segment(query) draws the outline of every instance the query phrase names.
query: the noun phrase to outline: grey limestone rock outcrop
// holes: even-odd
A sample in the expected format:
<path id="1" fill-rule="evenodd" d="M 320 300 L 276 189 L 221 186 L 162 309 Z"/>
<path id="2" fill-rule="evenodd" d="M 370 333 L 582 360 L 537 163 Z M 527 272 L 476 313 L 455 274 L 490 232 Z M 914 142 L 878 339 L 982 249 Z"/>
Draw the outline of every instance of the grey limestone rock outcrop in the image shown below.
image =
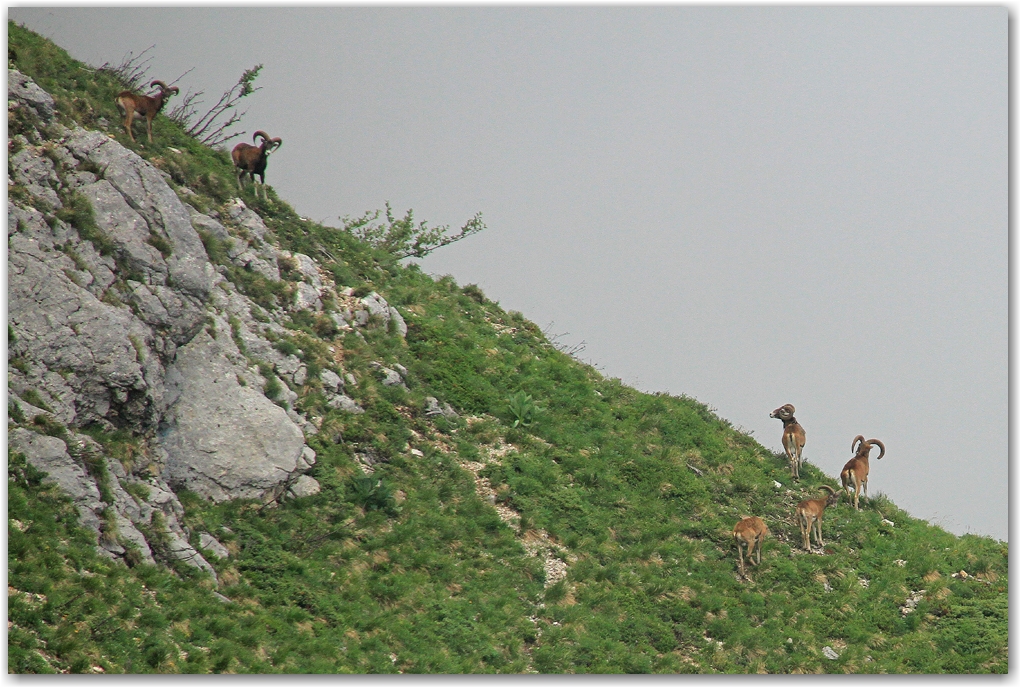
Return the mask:
<path id="1" fill-rule="evenodd" d="M 62 421 L 82 423 L 100 420 L 150 425 L 162 408 L 162 367 L 158 357 L 148 349 L 153 339 L 152 329 L 134 317 L 129 308 L 110 305 L 73 281 L 75 263 L 66 255 L 29 236 L 19 233 L 9 238 L 8 269 L 8 321 L 17 339 L 8 347 L 12 357 L 24 357 L 37 362 L 47 371 L 64 372 L 62 390 L 71 394 L 49 394 L 54 403 L 61 406 L 59 416 Z M 20 391 L 34 379 L 18 375 L 11 379 L 13 389 Z"/>
<path id="2" fill-rule="evenodd" d="M 115 559 L 128 559 L 130 548 L 136 550 L 141 562 L 154 563 L 155 559 L 142 529 L 162 527 L 168 556 L 208 572 L 216 577 L 214 569 L 189 542 L 188 532 L 179 522 L 184 512 L 182 506 L 166 484 L 157 479 L 144 480 L 126 473 L 118 461 L 103 456 L 101 447 L 90 437 L 69 433 L 67 442 L 60 438 L 44 435 L 19 427 L 9 432 L 10 447 L 24 454 L 33 467 L 48 474 L 44 481 L 52 482 L 72 499 L 79 513 L 81 523 L 97 535 L 99 553 Z M 95 477 L 90 475 L 84 463 L 86 457 L 95 465 L 102 465 L 107 474 L 104 498 Z M 142 484 L 149 498 L 139 499 L 129 494 L 123 484 Z M 158 523 L 153 517 L 157 512 L 162 516 Z"/>
<path id="3" fill-rule="evenodd" d="M 364 326 L 368 324 L 371 317 L 376 317 L 383 328 L 387 327 L 390 319 L 390 307 L 383 297 L 376 292 L 372 292 L 367 296 L 363 297 L 360 302 L 364 308 L 356 313 L 356 320 L 360 326 Z"/>
<path id="4" fill-rule="evenodd" d="M 95 511 L 101 507 L 100 492 L 83 467 L 71 457 L 64 442 L 58 438 L 39 434 L 23 428 L 15 428 L 8 433 L 9 446 L 13 449 L 24 453 L 29 463 L 39 470 L 49 474 L 43 481 L 54 483 L 73 500 L 78 510 L 83 525 L 97 533 L 100 528 L 100 521 Z"/>
<path id="5" fill-rule="evenodd" d="M 52 97 L 36 84 L 29 77 L 14 69 L 9 69 L 8 82 L 8 100 L 18 106 L 28 107 L 44 121 L 52 120 L 55 110 L 55 103 Z"/>
<path id="6" fill-rule="evenodd" d="M 50 208 L 60 209 L 63 205 L 53 187 L 59 182 L 54 162 L 39 151 L 31 147 L 25 147 L 10 158 L 9 163 L 15 181 L 24 184 L 29 193 L 45 202 Z"/>
<path id="7" fill-rule="evenodd" d="M 296 288 L 292 308 L 297 311 L 303 310 L 322 311 L 322 305 L 319 292 L 316 288 L 305 282 L 299 282 Z"/>
<path id="8" fill-rule="evenodd" d="M 216 574 L 191 542 L 174 489 L 187 488 L 215 501 L 237 498 L 272 499 L 316 493 L 319 484 L 305 473 L 315 465 L 315 452 L 305 445 L 302 427 L 315 429 L 301 414 L 274 404 L 263 393 L 262 365 L 267 364 L 281 376 L 279 399 L 293 405 L 298 396 L 288 385 L 302 386 L 309 369 L 298 358 L 282 355 L 271 343 L 288 332 L 225 280 L 210 262 L 198 230 L 223 241 L 233 262 L 279 281 L 277 251 L 261 218 L 238 199 L 208 216 L 179 200 L 193 191 L 171 188 L 164 173 L 104 133 L 65 127 L 54 120 L 54 100 L 24 75 L 9 69 L 8 109 L 28 108 L 49 125 L 16 137 L 9 169 L 8 237 L 8 385 L 13 417 L 9 418 L 9 443 L 74 500 L 84 524 L 96 533 L 100 551 L 115 558 L 176 559 Z M 105 430 L 126 429 L 146 443 L 145 461 L 127 467 L 102 455 L 102 446 L 74 430 L 92 423 Z M 49 214 L 72 199 L 73 216 L 82 197 L 91 207 L 92 228 L 85 230 L 81 218 L 61 220 Z M 304 284 L 320 295 L 323 285 L 316 265 L 308 256 L 295 255 Z M 34 423 L 42 414 L 66 429 L 68 440 L 42 434 Z M 156 527 L 163 529 L 158 552 L 145 538 Z M 106 464 L 109 476 L 98 481 L 89 466 Z"/>
<path id="9" fill-rule="evenodd" d="M 302 457 L 305 449 L 303 433 L 282 408 L 274 404 L 256 388 L 238 383 L 241 357 L 232 341 L 225 335 L 215 339 L 204 329 L 191 343 L 178 349 L 176 361 L 167 372 L 168 393 L 175 401 L 164 417 L 160 432 L 160 443 L 166 454 L 165 478 L 172 487 L 189 489 L 217 502 L 233 498 L 251 498 L 273 500 L 284 494 L 289 484 L 309 467 Z M 229 331 L 228 325 L 219 331 Z"/>
<path id="10" fill-rule="evenodd" d="M 78 129 L 65 142 L 66 147 L 78 160 L 87 161 L 104 169 L 104 178 L 92 186 L 102 185 L 109 198 L 107 184 L 121 196 L 125 204 L 143 219 L 145 234 L 141 240 L 145 242 L 149 235 L 154 235 L 168 244 L 170 251 L 167 256 L 149 254 L 152 266 L 148 274 L 159 284 L 159 262 L 165 263 L 166 274 L 172 280 L 175 291 L 203 300 L 208 296 L 214 272 L 197 231 L 192 225 L 189 212 L 155 167 L 104 134 Z M 141 226 L 134 225 L 136 239 Z M 85 187 L 84 192 L 88 195 L 92 187 Z M 97 208 L 97 222 L 101 223 Z"/>

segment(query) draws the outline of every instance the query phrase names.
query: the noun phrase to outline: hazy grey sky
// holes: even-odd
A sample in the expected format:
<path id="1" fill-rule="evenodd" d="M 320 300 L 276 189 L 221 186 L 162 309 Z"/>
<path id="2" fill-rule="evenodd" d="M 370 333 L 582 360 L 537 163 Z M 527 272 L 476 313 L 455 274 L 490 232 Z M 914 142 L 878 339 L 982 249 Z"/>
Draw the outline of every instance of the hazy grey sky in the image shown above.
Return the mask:
<path id="1" fill-rule="evenodd" d="M 154 45 L 150 77 L 168 81 L 195 67 L 178 85 L 206 92 L 208 106 L 256 62 L 265 65 L 243 127 L 283 138 L 266 178 L 301 214 L 328 223 L 391 203 L 399 213 L 412 207 L 419 219 L 458 226 L 479 210 L 490 229 L 423 260 L 425 270 L 479 285 L 489 297 L 587 348 L 578 356 L 639 389 L 695 396 L 775 450 L 780 448 L 781 423 L 767 416 L 777 406 L 792 402 L 807 432 L 806 459 L 836 477 L 857 434 L 885 441 L 888 456 L 872 463 L 870 491 L 887 493 L 900 507 L 953 531 L 1007 538 L 1008 474 L 1008 15 L 1006 7 L 536 7 L 233 9 L 197 8 L 9 8 L 9 17 L 51 38 L 77 58 L 96 65 Z"/>

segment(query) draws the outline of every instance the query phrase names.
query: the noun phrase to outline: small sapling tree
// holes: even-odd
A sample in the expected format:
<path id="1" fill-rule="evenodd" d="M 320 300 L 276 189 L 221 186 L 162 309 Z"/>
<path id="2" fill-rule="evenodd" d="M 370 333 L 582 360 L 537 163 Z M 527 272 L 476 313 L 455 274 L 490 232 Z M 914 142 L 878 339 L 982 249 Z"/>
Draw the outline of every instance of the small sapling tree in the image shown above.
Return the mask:
<path id="1" fill-rule="evenodd" d="M 400 259 L 411 257 L 422 258 L 441 247 L 455 242 L 486 229 L 479 212 L 473 217 L 455 234 L 449 234 L 449 225 L 429 227 L 425 221 L 415 224 L 412 210 L 408 210 L 402 219 L 396 218 L 388 201 L 385 210 L 386 223 L 376 223 L 382 211 L 367 212 L 359 218 L 341 217 L 343 230 L 360 239 Z"/>

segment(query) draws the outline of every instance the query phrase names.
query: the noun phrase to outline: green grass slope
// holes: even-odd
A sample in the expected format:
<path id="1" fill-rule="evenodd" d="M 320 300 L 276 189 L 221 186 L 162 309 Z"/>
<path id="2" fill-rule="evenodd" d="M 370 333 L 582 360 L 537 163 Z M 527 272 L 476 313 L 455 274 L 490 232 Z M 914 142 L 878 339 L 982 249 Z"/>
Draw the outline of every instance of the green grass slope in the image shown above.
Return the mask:
<path id="1" fill-rule="evenodd" d="M 692 398 L 638 392 L 559 351 L 520 313 L 506 312 L 472 285 L 460 288 L 450 276 L 437 280 L 340 231 L 303 220 L 271 192 L 268 204 L 244 191 L 242 199 L 261 214 L 282 247 L 311 255 L 358 295 L 376 290 L 405 315 L 407 339 L 380 330 L 343 334 L 326 317 L 298 313 L 275 345 L 300 354 L 310 371 L 297 405 L 324 422 L 311 440 L 321 493 L 270 508 L 246 500 L 214 505 L 180 494 L 191 529 L 216 533 L 233 554 L 215 562 L 221 585 L 187 567 L 115 564 L 96 554 L 69 501 L 41 483 L 41 475 L 16 454 L 8 458 L 8 663 L 10 672 L 613 673 L 875 673 L 1006 672 L 1008 668 L 1008 546 L 989 538 L 953 535 L 908 515 L 882 496 L 865 500 L 859 513 L 842 502 L 825 514 L 825 553 L 804 553 L 792 515 L 797 502 L 837 483 L 807 464 L 796 484 L 784 461 Z M 112 104 L 117 80 L 71 60 L 64 51 L 19 26 L 8 24 L 15 65 L 57 98 L 60 120 L 94 128 L 102 117 L 121 143 L 128 144 Z M 228 157 L 191 141 L 174 123 L 159 117 L 153 144 L 129 146 L 197 193 L 181 196 L 201 210 L 215 209 L 237 193 Z M 761 567 L 739 576 L 730 531 L 741 516 L 763 516 L 770 528 Z M 317 373 L 339 362 L 362 381 L 351 393 L 367 412 L 351 416 L 326 407 Z M 244 293 L 267 306 L 291 287 L 232 267 L 211 239 L 206 247 Z M 129 463 L 146 438 L 93 432 L 111 455 Z M 371 362 L 406 366 L 409 388 L 385 387 L 374 376 Z M 454 405 L 460 418 L 424 415 L 427 395 Z M 353 454 L 370 448 L 382 460 L 366 479 Z M 10 136 L 25 124 L 9 119 Z"/>

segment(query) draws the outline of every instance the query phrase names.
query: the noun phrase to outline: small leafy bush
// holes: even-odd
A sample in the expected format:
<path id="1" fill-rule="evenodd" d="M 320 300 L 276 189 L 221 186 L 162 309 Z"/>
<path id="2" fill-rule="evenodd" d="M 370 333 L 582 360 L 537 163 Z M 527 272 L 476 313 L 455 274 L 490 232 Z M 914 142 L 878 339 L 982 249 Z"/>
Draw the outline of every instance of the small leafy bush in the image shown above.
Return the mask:
<path id="1" fill-rule="evenodd" d="M 507 398 L 508 408 L 511 414 L 514 418 L 513 427 L 528 427 L 532 425 L 543 411 L 534 401 L 531 396 L 522 391 L 520 391 Z"/>

